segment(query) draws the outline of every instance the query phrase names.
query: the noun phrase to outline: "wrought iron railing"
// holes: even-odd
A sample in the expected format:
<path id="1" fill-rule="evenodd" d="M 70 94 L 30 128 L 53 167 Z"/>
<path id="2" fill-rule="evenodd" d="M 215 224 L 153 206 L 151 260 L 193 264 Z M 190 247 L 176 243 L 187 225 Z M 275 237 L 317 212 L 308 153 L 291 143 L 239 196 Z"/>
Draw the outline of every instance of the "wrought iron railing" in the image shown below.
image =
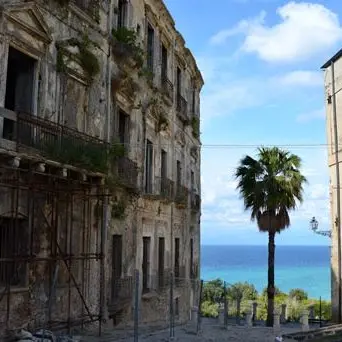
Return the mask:
<path id="1" fill-rule="evenodd" d="M 165 74 L 164 76 L 163 74 L 162 79 L 162 90 L 165 94 L 170 100 L 173 100 L 174 88 L 172 83 Z"/>
<path id="2" fill-rule="evenodd" d="M 15 150 L 23 149 L 30 149 L 31 153 L 36 153 L 48 159 L 93 171 L 106 172 L 107 168 L 109 145 L 102 140 L 57 123 L 26 113 L 16 113 L 0 108 L 0 116 L 4 117 L 3 134 L 2 138 L 11 141 L 12 145 Z"/>
<path id="3" fill-rule="evenodd" d="M 187 102 L 179 93 L 177 96 L 177 111 L 178 115 L 182 121 L 187 121 L 188 119 L 188 114 L 187 110 L 188 110 L 187 106 Z"/>
<path id="4" fill-rule="evenodd" d="M 128 188 L 133 189 L 137 189 L 138 185 L 138 168 L 137 163 L 125 156 L 117 158 L 117 159 L 115 167 L 116 172 L 119 183 Z"/>
<path id="5" fill-rule="evenodd" d="M 190 273 L 190 278 L 193 279 L 197 279 L 199 275 L 199 268 L 198 264 L 193 264 L 192 266 L 191 264 Z"/>
<path id="6" fill-rule="evenodd" d="M 99 2 L 96 0 L 72 0 L 74 4 L 91 17 L 96 20 L 100 19 L 99 18 Z"/>
<path id="7" fill-rule="evenodd" d="M 165 177 L 155 177 L 155 183 L 158 193 L 159 196 L 163 199 L 168 200 L 172 200 L 174 195 L 174 182 L 171 180 Z"/>
<path id="8" fill-rule="evenodd" d="M 198 211 L 200 210 L 201 202 L 200 195 L 194 192 L 192 192 L 191 195 L 191 209 L 194 211 Z"/>
<path id="9" fill-rule="evenodd" d="M 175 202 L 176 204 L 186 206 L 188 203 L 188 199 L 189 191 L 187 187 L 182 185 L 176 185 L 175 198 Z"/>
<path id="10" fill-rule="evenodd" d="M 174 269 L 174 273 L 175 283 L 176 286 L 181 284 L 181 283 L 185 282 L 187 277 L 186 276 L 186 268 L 187 267 L 183 266 L 176 265 Z"/>

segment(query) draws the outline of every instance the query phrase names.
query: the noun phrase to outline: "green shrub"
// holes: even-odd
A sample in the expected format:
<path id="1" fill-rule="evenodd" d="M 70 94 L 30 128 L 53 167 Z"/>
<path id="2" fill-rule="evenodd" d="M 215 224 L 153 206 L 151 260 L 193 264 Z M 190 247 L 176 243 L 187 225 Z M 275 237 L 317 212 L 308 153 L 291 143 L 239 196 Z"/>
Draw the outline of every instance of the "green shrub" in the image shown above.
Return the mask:
<path id="1" fill-rule="evenodd" d="M 215 318 L 218 317 L 219 311 L 218 313 L 219 307 L 220 306 L 216 303 L 213 303 L 209 301 L 204 301 L 202 304 L 201 308 L 202 316 L 207 317 L 211 317 Z"/>
<path id="2" fill-rule="evenodd" d="M 307 300 L 308 298 L 308 294 L 303 289 L 295 288 L 297 289 L 292 289 L 289 293 L 289 297 L 297 299 L 298 301 Z"/>

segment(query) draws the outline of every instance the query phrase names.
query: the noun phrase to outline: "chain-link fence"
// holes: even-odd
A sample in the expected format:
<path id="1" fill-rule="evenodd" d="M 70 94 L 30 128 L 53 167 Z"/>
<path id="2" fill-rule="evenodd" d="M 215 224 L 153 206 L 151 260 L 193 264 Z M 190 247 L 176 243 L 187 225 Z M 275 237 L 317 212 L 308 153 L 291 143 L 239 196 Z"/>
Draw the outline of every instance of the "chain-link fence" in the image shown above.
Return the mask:
<path id="1" fill-rule="evenodd" d="M 176 327 L 182 325 L 189 324 L 190 328 L 195 334 L 199 325 L 200 315 L 197 314 L 200 307 L 200 300 L 201 284 L 200 280 L 185 276 L 185 269 L 180 268 L 173 271 L 167 270 L 156 272 L 156 274 L 147 274 L 143 272 L 135 271 L 133 276 L 116 279 L 112 280 L 111 299 L 108 305 L 108 314 L 109 320 L 108 329 L 103 333 L 110 335 L 112 340 L 131 339 L 137 342 L 139 337 L 148 333 L 160 332 L 161 330 L 171 338 L 176 337 Z"/>

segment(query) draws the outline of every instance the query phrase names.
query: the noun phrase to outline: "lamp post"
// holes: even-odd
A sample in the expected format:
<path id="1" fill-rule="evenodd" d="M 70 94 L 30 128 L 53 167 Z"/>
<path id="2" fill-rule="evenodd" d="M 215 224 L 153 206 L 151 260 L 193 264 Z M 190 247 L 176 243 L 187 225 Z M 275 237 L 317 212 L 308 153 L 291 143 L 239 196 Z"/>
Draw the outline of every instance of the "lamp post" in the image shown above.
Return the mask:
<path id="1" fill-rule="evenodd" d="M 327 236 L 331 238 L 331 231 L 324 231 L 318 230 L 319 222 L 315 219 L 317 218 L 313 217 L 312 218 L 310 221 L 310 226 L 313 232 L 320 235 Z"/>

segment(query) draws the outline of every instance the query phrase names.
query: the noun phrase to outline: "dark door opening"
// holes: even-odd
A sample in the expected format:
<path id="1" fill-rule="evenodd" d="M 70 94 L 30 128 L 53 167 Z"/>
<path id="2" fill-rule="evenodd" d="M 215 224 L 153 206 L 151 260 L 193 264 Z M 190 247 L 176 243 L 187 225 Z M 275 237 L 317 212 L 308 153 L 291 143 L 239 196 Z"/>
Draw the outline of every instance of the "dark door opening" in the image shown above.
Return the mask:
<path id="1" fill-rule="evenodd" d="M 129 141 L 130 117 L 124 111 L 120 110 L 119 109 L 118 118 L 118 136 L 119 142 L 125 146 L 125 148 L 128 148 Z"/>
<path id="2" fill-rule="evenodd" d="M 160 190 L 162 195 L 167 195 L 167 181 L 166 183 L 167 175 L 167 152 L 163 150 L 161 150 L 161 188 Z"/>
<path id="3" fill-rule="evenodd" d="M 33 109 L 34 76 L 36 60 L 11 47 L 9 49 L 8 60 L 7 77 L 5 101 L 5 108 L 14 111 L 18 112 L 18 116 L 22 112 L 31 114 Z M 3 138 L 10 140 L 14 140 L 16 131 L 15 126 L 15 122 L 5 118 L 4 120 L 3 133 Z M 31 128 L 27 126 L 25 127 L 20 127 L 20 137 L 23 143 L 26 140 L 31 138 Z"/>
<path id="4" fill-rule="evenodd" d="M 177 83 L 177 98 L 178 100 L 179 96 L 181 96 L 181 70 L 178 66 L 177 68 L 177 75 L 176 79 Z"/>
<path id="5" fill-rule="evenodd" d="M 174 268 L 174 275 L 176 279 L 180 277 L 180 240 L 179 238 L 175 238 L 175 251 Z"/>
<path id="6" fill-rule="evenodd" d="M 152 193 L 153 188 L 152 184 L 153 176 L 153 145 L 151 141 L 147 140 L 146 147 L 145 166 L 145 193 L 150 194 Z"/>
<path id="7" fill-rule="evenodd" d="M 147 33 L 147 66 L 149 71 L 152 72 L 154 71 L 154 30 L 151 25 L 148 24 Z"/>
<path id="8" fill-rule="evenodd" d="M 190 263 L 189 267 L 190 273 L 190 277 L 192 280 L 195 276 L 194 271 L 194 247 L 193 240 L 191 237 L 190 242 L 190 261 L 189 259 Z"/>
<path id="9" fill-rule="evenodd" d="M 122 270 L 122 235 L 113 235 L 112 240 L 112 299 L 113 299 L 117 298 L 119 293 L 120 287 L 120 283 L 119 279 L 121 278 Z"/>
<path id="10" fill-rule="evenodd" d="M 167 79 L 168 60 L 168 52 L 165 46 L 163 45 L 162 44 L 161 62 L 161 74 L 162 82 L 165 82 Z"/>
<path id="11" fill-rule="evenodd" d="M 164 278 L 165 257 L 165 238 L 161 237 L 160 239 L 159 237 L 158 256 L 158 279 L 159 287 L 163 287 L 165 285 Z"/>
<path id="12" fill-rule="evenodd" d="M 143 292 L 148 292 L 149 290 L 149 278 L 150 258 L 150 248 L 151 238 L 149 237 L 143 237 L 143 261 L 142 265 L 143 287 Z"/>
<path id="13" fill-rule="evenodd" d="M 127 8 L 127 2 L 124 0 L 119 0 L 118 3 L 118 8 L 117 12 L 118 14 L 117 23 L 117 27 L 120 28 L 124 27 L 126 26 Z"/>

